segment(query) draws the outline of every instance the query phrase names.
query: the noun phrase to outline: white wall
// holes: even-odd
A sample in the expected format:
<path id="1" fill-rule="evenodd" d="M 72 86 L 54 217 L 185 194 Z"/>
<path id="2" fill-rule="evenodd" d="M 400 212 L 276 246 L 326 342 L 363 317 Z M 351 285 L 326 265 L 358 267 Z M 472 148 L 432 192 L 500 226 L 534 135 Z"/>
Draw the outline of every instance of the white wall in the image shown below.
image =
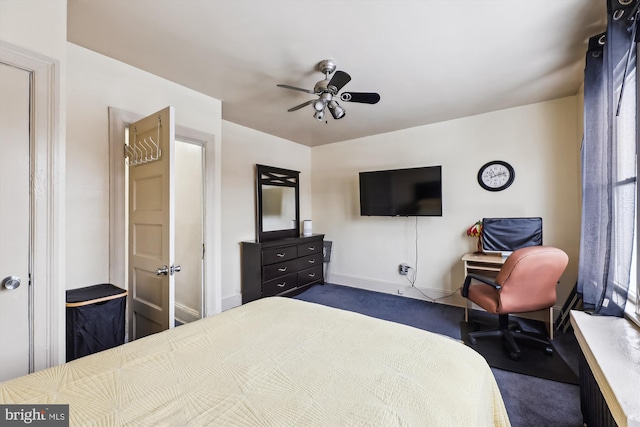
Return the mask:
<path id="1" fill-rule="evenodd" d="M 223 249 L 222 260 L 222 309 L 227 309 L 241 304 L 241 284 L 240 241 L 256 241 L 256 187 L 255 165 L 260 164 L 300 171 L 300 211 L 301 219 L 311 219 L 311 148 L 226 121 L 222 121 L 224 140 L 222 146 L 223 163 L 222 168 L 222 204 L 224 208 L 222 214 L 222 245 Z"/>
<path id="2" fill-rule="evenodd" d="M 466 229 L 482 217 L 539 216 L 543 218 L 543 236 L 545 244 L 560 247 L 570 255 L 570 264 L 559 286 L 558 303 L 560 307 L 576 281 L 579 243 L 579 142 L 577 118 L 578 101 L 575 96 L 562 99 L 322 146 L 312 148 L 312 190 L 314 231 L 325 233 L 327 240 L 333 241 L 333 252 L 328 275 L 329 282 L 392 293 L 402 289 L 408 297 L 424 298 L 414 290 L 406 289 L 406 277 L 398 275 L 398 263 L 405 262 L 418 269 L 417 286 L 433 299 L 455 292 L 463 282 L 463 264 L 460 259 L 464 253 L 475 250 L 476 240 L 465 236 Z M 360 217 L 359 212 L 358 172 L 394 168 L 416 167 L 442 164 L 443 178 L 443 217 L 418 217 L 417 222 L 418 247 L 416 255 L 416 218 L 384 217 Z M 477 184 L 477 173 L 481 165 L 492 160 L 505 160 L 515 168 L 515 183 L 503 192 L 487 192 Z M 458 305 L 463 301 L 458 297 L 447 301 Z"/>
<path id="3" fill-rule="evenodd" d="M 67 5 L 65 0 L 52 1 L 48 0 L 1 0 L 0 5 L 0 40 L 28 49 L 61 61 L 63 67 L 66 48 L 66 31 Z"/>
<path id="4" fill-rule="evenodd" d="M 67 265 L 67 288 L 71 289 L 109 281 L 109 182 L 108 107 L 111 106 L 142 115 L 149 115 L 169 105 L 175 106 L 176 124 L 216 135 L 215 147 L 206 147 L 215 151 L 215 172 L 217 177 L 212 184 L 216 197 L 216 230 L 220 230 L 220 163 L 221 101 L 210 97 L 76 45 L 67 43 L 67 88 L 67 185 L 67 238 L 66 243 Z M 209 304 L 216 304 L 212 300 L 220 290 L 220 236 L 216 236 L 216 246 L 207 252 L 209 256 L 217 257 L 214 276 L 208 278 L 206 285 Z"/>

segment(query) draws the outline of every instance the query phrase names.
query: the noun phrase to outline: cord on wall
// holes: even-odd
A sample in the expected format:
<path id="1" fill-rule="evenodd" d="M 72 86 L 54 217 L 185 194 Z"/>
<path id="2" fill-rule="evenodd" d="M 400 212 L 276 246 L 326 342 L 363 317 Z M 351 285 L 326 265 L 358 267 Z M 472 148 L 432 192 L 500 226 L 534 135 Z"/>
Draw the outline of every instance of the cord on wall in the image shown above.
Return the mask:
<path id="1" fill-rule="evenodd" d="M 463 287 L 461 286 L 451 293 L 449 294 L 435 299 L 427 295 L 419 288 L 415 286 L 415 281 L 416 283 L 418 273 L 417 269 L 418 263 L 418 216 L 415 217 L 415 263 L 414 261 L 415 268 L 408 266 L 405 263 L 400 265 L 401 270 L 404 265 L 409 269 L 406 273 L 399 272 L 401 274 L 406 274 L 407 279 L 410 284 L 411 288 L 415 289 L 426 298 L 431 302 L 434 303 L 446 298 L 448 298 L 456 294 Z M 414 276 L 410 277 L 408 273 L 412 271 Z"/>

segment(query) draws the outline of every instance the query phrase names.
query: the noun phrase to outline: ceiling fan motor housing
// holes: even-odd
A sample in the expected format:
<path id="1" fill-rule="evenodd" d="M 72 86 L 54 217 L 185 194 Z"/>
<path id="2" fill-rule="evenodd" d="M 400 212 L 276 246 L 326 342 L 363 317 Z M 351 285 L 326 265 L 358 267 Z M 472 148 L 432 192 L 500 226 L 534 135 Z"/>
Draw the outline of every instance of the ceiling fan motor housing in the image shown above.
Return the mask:
<path id="1" fill-rule="evenodd" d="M 325 80 L 318 81 L 314 87 L 314 92 L 317 94 L 328 91 L 328 80 L 325 79 Z"/>
<path id="2" fill-rule="evenodd" d="M 327 59 L 318 63 L 318 68 L 322 73 L 326 75 L 330 74 L 334 72 L 336 68 L 336 63 L 331 59 Z"/>

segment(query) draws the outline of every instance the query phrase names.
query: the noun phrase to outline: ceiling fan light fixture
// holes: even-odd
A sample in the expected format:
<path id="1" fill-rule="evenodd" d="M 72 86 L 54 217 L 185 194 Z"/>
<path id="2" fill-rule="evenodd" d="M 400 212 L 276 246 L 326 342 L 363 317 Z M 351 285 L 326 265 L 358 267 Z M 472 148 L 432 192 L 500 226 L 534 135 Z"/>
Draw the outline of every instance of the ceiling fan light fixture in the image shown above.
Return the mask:
<path id="1" fill-rule="evenodd" d="M 334 119 L 339 119 L 343 117 L 344 117 L 346 111 L 334 100 L 333 100 L 329 102 L 328 107 Z"/>
<path id="2" fill-rule="evenodd" d="M 277 84 L 278 87 L 300 91 L 312 94 L 318 95 L 317 99 L 308 101 L 286 110 L 289 112 L 296 111 L 308 105 L 312 105 L 314 112 L 314 117 L 321 122 L 324 118 L 327 107 L 335 120 L 343 118 L 346 112 L 333 98 L 339 98 L 343 101 L 370 104 L 377 104 L 380 100 L 380 94 L 371 92 L 349 92 L 339 93 L 345 85 L 351 81 L 351 77 L 348 73 L 336 69 L 335 61 L 331 60 L 323 60 L 316 66 L 326 77 L 322 80 L 318 81 L 315 85 L 313 90 L 309 90 L 285 84 Z M 632 2 L 636 0 L 617 0 Z"/>

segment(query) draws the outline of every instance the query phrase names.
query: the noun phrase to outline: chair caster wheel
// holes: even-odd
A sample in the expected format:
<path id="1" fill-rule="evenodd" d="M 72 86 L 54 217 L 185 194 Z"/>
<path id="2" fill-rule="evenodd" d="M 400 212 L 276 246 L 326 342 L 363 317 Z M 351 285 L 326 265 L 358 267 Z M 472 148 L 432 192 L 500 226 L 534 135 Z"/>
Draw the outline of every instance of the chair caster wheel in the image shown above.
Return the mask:
<path id="1" fill-rule="evenodd" d="M 544 353 L 549 356 L 553 354 L 553 348 L 549 346 L 547 346 L 546 348 L 545 346 Z"/>
<path id="2" fill-rule="evenodd" d="M 509 356 L 512 360 L 517 361 L 519 360 L 520 354 L 517 352 L 511 352 L 510 351 Z"/>
<path id="3" fill-rule="evenodd" d="M 475 345 L 477 340 L 475 339 L 477 338 L 471 337 L 469 339 L 471 344 L 474 345 Z"/>

